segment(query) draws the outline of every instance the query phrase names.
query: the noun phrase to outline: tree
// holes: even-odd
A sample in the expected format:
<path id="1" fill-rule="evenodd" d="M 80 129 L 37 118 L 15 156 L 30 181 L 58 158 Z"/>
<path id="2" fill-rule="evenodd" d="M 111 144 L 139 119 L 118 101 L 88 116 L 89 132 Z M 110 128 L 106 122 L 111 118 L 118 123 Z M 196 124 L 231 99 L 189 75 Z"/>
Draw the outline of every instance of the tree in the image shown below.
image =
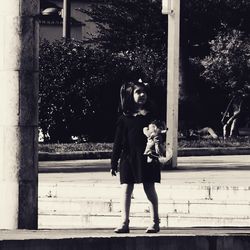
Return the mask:
<path id="1" fill-rule="evenodd" d="M 166 46 L 166 39 L 167 35 L 166 28 L 167 20 L 166 16 L 163 16 L 161 12 L 161 0 L 147 0 L 143 1 L 133 0 L 110 0 L 103 3 L 92 4 L 90 10 L 81 10 L 90 16 L 90 20 L 97 24 L 99 31 L 97 38 L 93 38 L 94 41 L 113 52 L 117 52 L 130 50 L 134 50 L 134 48 L 144 46 L 157 50 L 163 46 Z"/>
<path id="2" fill-rule="evenodd" d="M 144 1 L 134 0 L 108 0 L 101 4 L 94 4 L 90 10 L 85 12 L 90 16 L 91 21 L 97 23 L 100 34 L 92 40 L 97 43 L 109 52 L 126 52 L 133 53 L 134 50 L 138 51 L 141 50 L 142 57 L 147 50 L 152 52 L 157 55 L 158 64 L 150 61 L 145 68 L 154 68 L 155 75 L 144 71 L 149 79 L 154 84 L 156 79 L 160 79 L 156 76 L 161 75 L 161 84 L 158 80 L 156 84 L 166 85 L 166 70 L 167 66 L 166 62 L 167 22 L 167 17 L 162 15 L 161 10 L 161 0 L 148 0 Z M 180 101 L 180 119 L 186 119 L 185 114 L 195 112 L 190 112 L 195 107 L 197 102 L 201 100 L 200 104 L 207 106 L 203 94 L 204 90 L 199 79 L 200 72 L 190 63 L 189 59 L 198 56 L 203 57 L 209 54 L 210 47 L 208 42 L 212 40 L 217 34 L 223 22 L 232 27 L 236 27 L 241 30 L 250 31 L 250 21 L 249 17 L 250 5 L 248 0 L 190 0 L 181 2 L 181 66 L 182 82 L 181 86 L 183 95 Z M 165 92 L 165 87 L 160 90 Z M 185 108 L 189 106 L 189 111 Z"/>
<path id="3" fill-rule="evenodd" d="M 147 80 L 160 85 L 165 85 L 166 81 L 166 72 L 167 62 L 166 58 L 167 32 L 167 17 L 161 14 L 161 0 L 147 0 L 143 1 L 133 0 L 110 0 L 103 3 L 92 4 L 90 10 L 79 10 L 89 15 L 90 16 L 90 20 L 98 26 L 99 32 L 97 36 L 91 39 L 96 45 L 102 48 L 104 53 L 108 54 L 121 53 L 128 56 L 129 54 L 129 59 L 133 65 L 132 70 L 135 68 L 139 69 L 139 54 L 141 57 L 141 62 L 143 62 L 142 70 L 142 74 Z M 146 68 L 149 70 L 147 75 Z"/>
<path id="4" fill-rule="evenodd" d="M 237 122 L 242 111 L 242 106 L 244 99 L 250 95 L 250 37 L 245 35 L 241 31 L 233 29 L 227 29 L 224 31 L 219 32 L 215 39 L 210 42 L 211 48 L 210 54 L 200 61 L 203 68 L 202 77 L 210 84 L 211 88 L 222 89 L 226 99 L 228 96 L 230 99 L 222 120 L 224 137 L 227 137 L 228 128 L 230 131 L 229 136 L 231 136 L 235 133 Z M 231 114 L 228 113 L 229 107 L 233 108 Z M 227 115 L 229 119 L 225 119 Z"/>
<path id="5" fill-rule="evenodd" d="M 220 29 L 222 24 L 226 24 L 229 28 L 240 30 L 248 34 L 250 31 L 250 18 L 249 14 L 250 10 L 250 2 L 247 0 L 191 0 L 187 1 L 182 1 L 181 16 L 182 14 L 182 37 L 188 47 L 187 48 L 189 52 L 189 57 L 207 55 L 209 52 L 209 46 L 208 42 L 212 40 L 217 34 Z"/>
<path id="6" fill-rule="evenodd" d="M 122 73 L 119 78 L 122 82 L 126 81 L 128 78 L 136 80 L 140 78 L 154 85 L 154 96 L 161 95 L 156 98 L 162 108 L 161 113 L 165 115 L 165 91 L 167 72 L 167 17 L 161 14 L 161 0 L 147 0 L 143 1 L 133 0 L 111 0 L 106 1 L 102 4 L 92 4 L 90 10 L 81 10 L 89 15 L 92 22 L 96 23 L 99 29 L 98 36 L 90 39 L 95 45 L 103 49 L 103 52 L 108 58 L 111 53 L 115 61 L 119 64 L 119 60 L 126 61 L 127 65 L 124 64 L 124 71 L 118 70 Z M 110 73 L 114 75 L 115 71 Z M 121 86 L 119 82 L 116 85 Z M 109 68 L 110 64 L 106 66 Z"/>
<path id="7" fill-rule="evenodd" d="M 210 46 L 209 41 L 214 40 L 224 24 L 231 29 L 235 29 L 244 32 L 244 34 L 249 34 L 250 30 L 250 2 L 247 0 L 191 0 L 187 1 L 181 1 L 181 51 L 183 68 L 182 75 L 185 98 L 180 107 L 180 118 L 186 123 L 189 121 L 194 121 L 194 126 L 200 125 L 205 126 L 211 126 L 217 129 L 221 129 L 218 122 L 221 118 L 221 111 L 225 105 L 222 96 L 224 96 L 224 89 L 214 88 L 208 84 L 204 84 L 204 78 L 201 78 L 200 75 L 203 69 L 192 63 L 194 58 L 203 58 L 209 55 L 211 47 Z M 187 126 L 193 126 L 192 124 L 187 124 Z"/>
<path id="8" fill-rule="evenodd" d="M 92 47 L 88 47 L 80 42 L 71 41 L 67 44 L 62 41 L 51 45 L 47 44 L 42 45 L 40 61 L 41 69 L 40 79 L 41 85 L 41 103 L 40 108 L 41 126 L 45 131 L 49 127 L 55 131 L 59 131 L 58 126 L 64 131 L 69 131 L 59 134 L 69 135 L 73 133 L 86 134 L 96 138 L 104 138 L 104 131 L 107 138 L 112 138 L 113 129 L 119 98 L 119 88 L 124 81 L 141 78 L 155 85 L 157 100 L 162 108 L 161 113 L 165 115 L 165 92 L 167 61 L 166 55 L 167 31 L 167 17 L 161 14 L 161 0 L 106 0 L 93 5 L 90 10 L 80 10 L 87 13 L 92 21 L 98 25 L 99 31 L 98 36 L 92 38 Z M 250 5 L 248 0 L 191 0 L 189 1 L 181 1 L 182 16 L 181 21 L 181 50 L 183 70 L 182 72 L 185 89 L 186 100 L 181 100 L 181 120 L 185 114 L 189 114 L 185 119 L 192 120 L 195 116 L 194 107 L 210 107 L 212 101 L 206 98 L 208 90 L 212 93 L 215 88 L 211 88 L 211 85 L 206 85 L 198 78 L 201 69 L 196 67 L 188 61 L 192 57 L 206 57 L 210 52 L 209 41 L 213 40 L 222 22 L 240 30 L 249 31 L 249 15 Z M 221 88 L 216 88 L 216 91 L 225 91 Z M 110 99 L 110 93 L 115 97 Z M 200 101 L 198 106 L 196 100 Z M 190 113 L 194 116 L 190 118 Z M 186 107 L 190 107 L 187 111 Z"/>

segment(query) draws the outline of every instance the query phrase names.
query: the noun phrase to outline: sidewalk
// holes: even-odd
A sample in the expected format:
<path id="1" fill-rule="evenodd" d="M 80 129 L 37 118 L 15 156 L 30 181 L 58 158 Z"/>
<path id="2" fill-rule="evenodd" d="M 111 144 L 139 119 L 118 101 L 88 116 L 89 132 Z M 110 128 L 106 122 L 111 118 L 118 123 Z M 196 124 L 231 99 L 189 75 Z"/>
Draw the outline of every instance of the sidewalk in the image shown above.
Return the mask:
<path id="1" fill-rule="evenodd" d="M 211 182 L 220 185 L 225 182 L 229 185 L 233 185 L 233 183 L 242 185 L 245 184 L 249 185 L 250 175 L 250 155 L 220 155 L 216 156 L 200 156 L 178 157 L 178 165 L 177 169 L 173 169 L 162 171 L 162 179 L 166 178 L 167 183 L 176 182 L 185 184 L 185 179 L 191 183 L 198 179 L 201 183 L 205 184 L 206 182 L 211 183 Z M 62 173 L 62 176 L 67 179 L 71 179 L 71 176 L 78 176 L 78 178 L 85 175 L 85 182 L 87 178 L 94 179 L 103 181 L 107 177 L 109 181 L 114 181 L 118 182 L 115 177 L 111 177 L 109 172 L 110 168 L 110 159 L 90 159 L 86 160 L 76 160 L 54 161 L 39 161 L 39 173 Z M 64 175 L 63 173 L 73 173 L 70 175 Z M 76 181 L 77 180 L 72 179 L 72 181 Z"/>
<path id="2" fill-rule="evenodd" d="M 185 185 L 186 183 L 191 184 L 211 184 L 220 186 L 224 184 L 231 186 L 250 186 L 249 182 L 250 178 L 250 155 L 221 155 L 219 156 L 208 156 L 178 157 L 178 165 L 177 169 L 174 169 L 162 171 L 162 181 L 173 185 L 180 184 Z M 56 183 L 61 180 L 63 182 L 67 181 L 75 183 L 78 182 L 84 182 L 93 181 L 106 182 L 104 181 L 119 183 L 118 177 L 112 177 L 109 172 L 110 168 L 110 159 L 98 159 L 96 160 L 79 160 L 57 161 L 43 161 L 39 162 L 40 180 L 45 181 L 50 176 L 54 178 L 50 180 Z M 46 173 L 55 173 L 54 175 L 46 175 Z"/>

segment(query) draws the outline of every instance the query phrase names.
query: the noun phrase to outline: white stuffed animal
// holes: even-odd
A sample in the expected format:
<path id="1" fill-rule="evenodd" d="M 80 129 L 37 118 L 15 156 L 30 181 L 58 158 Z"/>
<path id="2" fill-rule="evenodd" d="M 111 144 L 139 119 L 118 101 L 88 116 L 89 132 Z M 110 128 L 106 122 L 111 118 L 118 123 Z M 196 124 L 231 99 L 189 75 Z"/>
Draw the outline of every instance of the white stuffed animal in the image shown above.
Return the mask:
<path id="1" fill-rule="evenodd" d="M 160 163 L 166 164 L 172 157 L 172 152 L 170 149 L 166 149 L 163 138 L 163 134 L 166 134 L 165 123 L 156 120 L 152 122 L 147 126 L 149 127 L 143 127 L 143 132 L 147 137 L 147 142 L 144 154 L 148 156 L 147 158 L 147 162 L 151 162 L 155 159 L 158 159 Z"/>

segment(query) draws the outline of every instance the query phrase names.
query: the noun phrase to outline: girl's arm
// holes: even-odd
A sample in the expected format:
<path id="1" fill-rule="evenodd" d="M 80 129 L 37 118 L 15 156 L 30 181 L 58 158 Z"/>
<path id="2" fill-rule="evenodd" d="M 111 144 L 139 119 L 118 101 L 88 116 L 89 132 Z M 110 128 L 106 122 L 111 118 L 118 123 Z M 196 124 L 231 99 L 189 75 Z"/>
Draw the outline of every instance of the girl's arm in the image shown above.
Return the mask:
<path id="1" fill-rule="evenodd" d="M 120 117 L 117 123 L 115 136 L 112 153 L 111 162 L 111 170 L 117 171 L 118 167 L 118 163 L 122 150 L 123 134 L 124 134 L 123 130 L 123 126 L 122 117 Z"/>

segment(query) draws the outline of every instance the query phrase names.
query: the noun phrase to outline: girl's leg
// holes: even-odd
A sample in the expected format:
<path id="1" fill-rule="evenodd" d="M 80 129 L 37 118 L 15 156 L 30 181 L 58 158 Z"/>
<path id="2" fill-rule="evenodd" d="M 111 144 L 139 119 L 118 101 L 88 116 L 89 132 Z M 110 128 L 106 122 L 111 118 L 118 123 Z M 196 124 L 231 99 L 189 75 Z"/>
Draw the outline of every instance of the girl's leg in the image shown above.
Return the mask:
<path id="1" fill-rule="evenodd" d="M 144 190 L 149 201 L 150 207 L 150 212 L 151 216 L 152 224 L 146 231 L 146 232 L 151 233 L 159 232 L 160 231 L 159 224 L 160 223 L 158 211 L 158 197 L 156 192 L 154 183 L 143 183 Z"/>
<path id="2" fill-rule="evenodd" d="M 114 231 L 117 233 L 128 233 L 129 231 L 129 217 L 131 201 L 131 196 L 134 188 L 134 184 L 122 184 L 122 188 L 121 203 L 121 219 L 122 221 L 121 226 L 117 227 Z"/>
<path id="3" fill-rule="evenodd" d="M 122 184 L 122 189 L 121 206 L 121 210 L 122 214 L 121 216 L 122 222 L 128 223 L 127 222 L 129 221 L 129 217 L 131 201 L 131 196 L 134 188 L 134 184 Z"/>

